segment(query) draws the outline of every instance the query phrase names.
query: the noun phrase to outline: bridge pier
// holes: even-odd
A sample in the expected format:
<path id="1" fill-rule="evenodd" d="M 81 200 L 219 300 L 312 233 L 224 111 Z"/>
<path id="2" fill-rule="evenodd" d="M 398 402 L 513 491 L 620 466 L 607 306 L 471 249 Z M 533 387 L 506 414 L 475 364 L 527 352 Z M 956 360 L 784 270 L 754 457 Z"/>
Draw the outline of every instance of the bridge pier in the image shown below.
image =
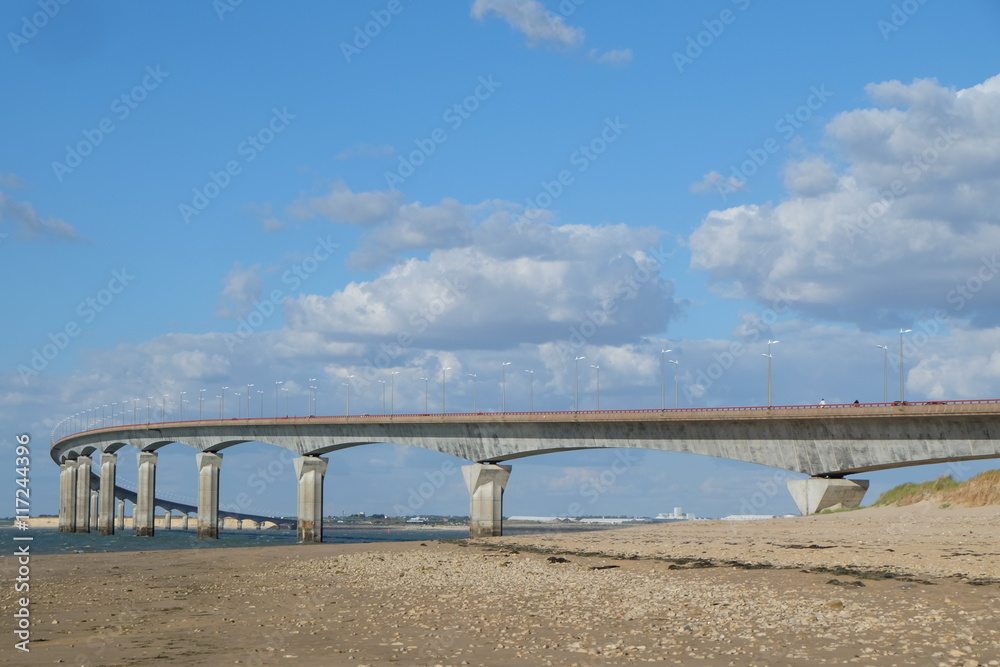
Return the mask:
<path id="1" fill-rule="evenodd" d="M 155 530 L 154 522 L 155 482 L 155 471 L 158 455 L 153 452 L 139 452 L 137 456 L 138 460 L 137 483 L 137 494 L 136 502 L 133 508 L 133 523 L 137 536 L 154 536 Z"/>
<path id="2" fill-rule="evenodd" d="M 59 532 L 75 532 L 76 506 L 76 483 L 77 477 L 75 460 L 67 460 L 60 464 L 60 494 L 59 517 Z"/>
<path id="3" fill-rule="evenodd" d="M 854 508 L 859 506 L 869 485 L 869 480 L 811 477 L 811 478 L 787 481 L 787 486 L 803 516 L 817 513 L 827 509 Z"/>
<path id="4" fill-rule="evenodd" d="M 76 460 L 76 487 L 75 520 L 74 533 L 90 533 L 90 486 L 91 458 L 87 456 L 79 456 Z"/>
<path id="5" fill-rule="evenodd" d="M 97 531 L 99 525 L 98 521 L 99 507 L 99 494 L 98 490 L 91 489 L 90 494 L 90 508 L 89 512 L 90 522 L 90 531 Z"/>
<path id="6" fill-rule="evenodd" d="M 124 530 L 125 522 L 125 499 L 116 499 L 117 507 L 117 512 L 115 516 L 115 525 L 117 530 L 122 531 Z"/>
<path id="7" fill-rule="evenodd" d="M 470 538 L 502 536 L 502 500 L 504 489 L 509 478 L 512 466 L 487 463 L 478 463 L 461 467 L 470 495 Z"/>
<path id="8" fill-rule="evenodd" d="M 219 477 L 222 458 L 222 454 L 211 452 L 202 452 L 196 455 L 198 470 L 198 527 L 197 534 L 199 538 L 218 538 Z"/>
<path id="9" fill-rule="evenodd" d="M 172 524 L 172 511 L 169 509 L 164 509 L 164 530 L 171 530 Z"/>
<path id="10" fill-rule="evenodd" d="M 294 459 L 293 462 L 298 482 L 297 503 L 298 518 L 297 523 L 297 543 L 322 543 L 323 502 L 323 483 L 328 464 L 328 459 L 314 456 L 303 456 Z"/>
<path id="11" fill-rule="evenodd" d="M 115 531 L 115 499 L 114 495 L 117 455 L 113 453 L 102 453 L 100 460 L 100 474 L 98 520 L 98 530 L 101 535 L 113 535 Z"/>

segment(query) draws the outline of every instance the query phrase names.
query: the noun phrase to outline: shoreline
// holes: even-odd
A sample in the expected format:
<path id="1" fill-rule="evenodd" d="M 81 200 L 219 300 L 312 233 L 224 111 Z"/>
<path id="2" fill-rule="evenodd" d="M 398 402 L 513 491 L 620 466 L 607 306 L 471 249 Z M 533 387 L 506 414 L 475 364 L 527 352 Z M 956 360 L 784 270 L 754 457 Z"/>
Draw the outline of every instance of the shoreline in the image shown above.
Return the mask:
<path id="1" fill-rule="evenodd" d="M 300 664 L 515 665 L 661 662 L 736 667 L 827 664 L 1000 666 L 1000 507 L 940 509 L 914 506 L 750 522 L 686 522 L 642 525 L 603 530 L 433 541 L 218 548 L 35 556 L 31 561 L 32 650 L 18 664 L 73 664 L 136 665 L 156 662 L 183 665 L 250 664 Z M 16 600 L 11 586 L 0 597 L 4 614 L 12 613 Z M 9 581 L 13 563 L 2 563 Z"/>

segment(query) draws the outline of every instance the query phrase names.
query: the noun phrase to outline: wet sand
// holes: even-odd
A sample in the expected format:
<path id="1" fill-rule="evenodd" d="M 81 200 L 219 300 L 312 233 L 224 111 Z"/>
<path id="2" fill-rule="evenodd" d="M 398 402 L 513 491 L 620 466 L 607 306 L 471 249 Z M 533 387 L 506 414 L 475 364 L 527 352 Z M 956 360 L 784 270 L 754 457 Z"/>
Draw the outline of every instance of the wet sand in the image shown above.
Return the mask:
<path id="1" fill-rule="evenodd" d="M 590 665 L 653 662 L 684 665 L 1000 665 L 1000 507 L 939 509 L 934 504 L 903 508 L 871 509 L 815 517 L 747 522 L 683 522 L 582 533 L 558 533 L 449 542 L 422 542 L 37 556 L 31 559 L 31 653 L 16 652 L 11 632 L 0 653 L 3 664 L 136 665 L 302 664 L 311 665 Z M 5 585 L 0 600 L 9 624 L 19 595 Z M 7 581 L 14 581 L 16 564 L 7 556 L 0 565 Z"/>

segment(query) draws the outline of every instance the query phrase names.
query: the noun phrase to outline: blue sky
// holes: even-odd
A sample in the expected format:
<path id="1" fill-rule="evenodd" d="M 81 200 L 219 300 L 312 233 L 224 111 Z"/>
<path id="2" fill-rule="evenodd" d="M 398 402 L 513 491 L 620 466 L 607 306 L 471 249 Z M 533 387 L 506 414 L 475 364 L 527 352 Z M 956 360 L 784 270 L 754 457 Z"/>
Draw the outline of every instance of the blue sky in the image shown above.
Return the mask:
<path id="1" fill-rule="evenodd" d="M 508 408 L 527 409 L 532 375 L 536 409 L 572 409 L 575 356 L 581 356 L 580 407 L 595 406 L 598 370 L 603 408 L 659 407 L 662 348 L 677 362 L 681 407 L 766 404 L 766 341 L 772 338 L 775 404 L 882 400 L 883 345 L 890 347 L 889 399 L 898 399 L 898 330 L 911 328 L 904 359 L 907 398 L 940 400 L 1000 396 L 997 250 L 1000 246 L 1000 44 L 1000 8 L 991 2 L 686 3 L 502 0 L 447 3 L 188 3 L 180 6 L 42 1 L 0 6 L 2 73 L 7 102 L 0 109 L 0 249 L 5 313 L 0 419 L 7 434 L 32 434 L 34 509 L 55 512 L 57 471 L 47 456 L 48 433 L 60 419 L 95 407 L 163 405 L 172 418 L 216 413 L 224 386 L 229 417 L 251 382 L 252 413 L 282 411 L 305 414 L 313 390 L 321 414 L 343 414 L 350 374 L 352 412 L 380 413 L 383 381 L 395 377 L 395 411 L 423 412 L 426 376 L 431 411 L 440 410 L 441 369 L 448 367 L 448 410 L 490 410 L 501 407 L 501 364 L 509 361 Z M 576 502 L 588 513 L 651 515 L 678 507 L 716 517 L 752 507 L 767 514 L 794 510 L 780 470 L 678 454 L 645 451 L 609 484 L 615 451 L 545 455 L 516 461 L 504 504 L 509 514 L 561 514 Z M 391 512 L 425 482 L 443 480 L 418 509 L 428 513 L 465 514 L 468 498 L 454 459 L 380 444 L 331 455 L 326 511 Z M 280 451 L 260 444 L 226 450 L 221 502 L 253 488 L 256 512 L 294 512 L 292 466 L 272 463 L 275 480 L 258 496 L 260 472 Z M 174 444 L 161 451 L 157 488 L 174 497 L 194 497 L 194 450 Z M 950 473 L 962 478 L 996 465 L 988 462 L 872 473 L 868 500 L 898 482 Z M 135 457 L 123 452 L 119 475 L 134 480 Z"/>

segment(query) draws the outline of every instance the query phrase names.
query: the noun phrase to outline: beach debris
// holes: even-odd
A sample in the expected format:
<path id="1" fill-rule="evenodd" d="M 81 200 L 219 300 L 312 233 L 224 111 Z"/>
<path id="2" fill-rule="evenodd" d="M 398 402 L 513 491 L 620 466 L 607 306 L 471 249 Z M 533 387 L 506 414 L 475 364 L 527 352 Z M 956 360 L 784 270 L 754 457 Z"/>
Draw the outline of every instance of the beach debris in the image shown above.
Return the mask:
<path id="1" fill-rule="evenodd" d="M 567 563 L 572 562 L 564 557 L 551 556 L 546 559 L 550 563 Z"/>
<path id="2" fill-rule="evenodd" d="M 852 581 L 842 581 L 838 579 L 834 578 L 826 582 L 828 584 L 840 586 L 866 587 L 862 581 L 858 580 Z"/>

